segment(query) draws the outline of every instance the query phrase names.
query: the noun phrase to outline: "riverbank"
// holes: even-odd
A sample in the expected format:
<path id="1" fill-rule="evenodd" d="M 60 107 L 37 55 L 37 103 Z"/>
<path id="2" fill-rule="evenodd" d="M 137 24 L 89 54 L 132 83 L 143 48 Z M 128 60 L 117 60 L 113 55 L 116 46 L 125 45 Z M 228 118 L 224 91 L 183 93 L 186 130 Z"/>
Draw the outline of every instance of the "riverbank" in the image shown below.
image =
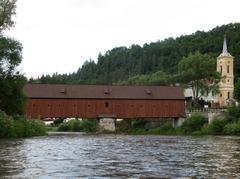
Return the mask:
<path id="1" fill-rule="evenodd" d="M 46 127 L 42 121 L 34 119 L 27 119 L 26 117 L 22 116 L 10 116 L 1 111 L 0 112 L 0 138 L 16 138 L 29 137 L 46 135 Z"/>
<path id="2" fill-rule="evenodd" d="M 194 114 L 190 117 L 185 120 L 180 127 L 173 127 L 171 120 L 161 120 L 164 122 L 160 126 L 154 127 L 156 128 L 149 127 L 149 121 L 151 120 L 145 119 L 127 119 L 120 121 L 116 121 L 116 131 L 114 132 L 105 131 L 101 132 L 107 134 L 111 133 L 122 134 L 132 134 L 139 135 L 137 134 L 146 135 L 151 134 L 160 135 L 233 135 L 240 136 L 240 107 L 233 107 L 228 109 L 225 115 L 216 117 L 209 123 L 208 119 L 204 116 L 198 113 Z M 74 120 L 67 122 L 61 124 L 57 129 L 57 131 L 70 132 L 76 132 L 97 133 L 98 131 L 97 120 L 91 119 L 86 119 L 82 120 Z"/>

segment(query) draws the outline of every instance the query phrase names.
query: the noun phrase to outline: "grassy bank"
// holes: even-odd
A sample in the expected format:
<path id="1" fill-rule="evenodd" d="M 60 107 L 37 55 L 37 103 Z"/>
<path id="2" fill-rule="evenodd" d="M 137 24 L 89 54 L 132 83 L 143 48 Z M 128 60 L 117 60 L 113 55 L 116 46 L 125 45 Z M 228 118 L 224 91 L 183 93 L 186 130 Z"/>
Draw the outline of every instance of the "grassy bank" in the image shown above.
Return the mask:
<path id="1" fill-rule="evenodd" d="M 7 115 L 3 112 L 0 111 L 0 138 L 9 138 L 24 137 L 28 137 L 45 135 L 46 133 L 46 128 L 44 124 L 39 120 L 32 119 L 28 119 L 22 116 L 14 116 L 14 117 Z"/>

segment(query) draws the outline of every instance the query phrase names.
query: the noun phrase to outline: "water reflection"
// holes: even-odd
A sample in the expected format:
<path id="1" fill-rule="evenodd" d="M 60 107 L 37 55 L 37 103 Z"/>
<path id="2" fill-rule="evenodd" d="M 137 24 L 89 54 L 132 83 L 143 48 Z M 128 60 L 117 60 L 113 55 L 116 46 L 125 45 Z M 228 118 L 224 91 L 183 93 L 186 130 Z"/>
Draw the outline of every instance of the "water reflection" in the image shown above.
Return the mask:
<path id="1" fill-rule="evenodd" d="M 24 167 L 26 160 L 25 154 L 23 148 L 23 140 L 20 139 L 16 140 L 8 140 L 0 139 L 0 177 L 5 177 L 13 175 L 15 175 L 22 172 L 24 169 Z"/>
<path id="2" fill-rule="evenodd" d="M 84 177 L 107 178 L 111 177 L 120 178 L 126 178 L 130 177 L 134 178 L 143 177 L 167 177 L 176 178 L 181 177 L 214 178 L 218 177 L 229 178 L 237 178 L 240 174 L 240 137 L 196 137 L 174 136 L 137 136 L 115 135 L 97 135 L 71 136 L 54 136 L 34 138 L 22 140 L 0 140 L 0 176 L 19 177 L 63 178 Z"/>

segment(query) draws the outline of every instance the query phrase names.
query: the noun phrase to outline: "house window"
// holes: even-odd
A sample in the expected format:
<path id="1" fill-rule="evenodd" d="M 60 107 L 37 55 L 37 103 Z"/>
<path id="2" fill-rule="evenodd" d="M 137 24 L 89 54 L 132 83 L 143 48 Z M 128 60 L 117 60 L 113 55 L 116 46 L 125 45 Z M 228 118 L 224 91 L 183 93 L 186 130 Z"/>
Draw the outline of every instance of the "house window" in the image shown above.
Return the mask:
<path id="1" fill-rule="evenodd" d="M 213 90 L 212 92 L 212 96 L 215 96 L 215 94 Z"/>
<path id="2" fill-rule="evenodd" d="M 105 102 L 105 107 L 108 108 L 109 107 L 109 103 L 107 102 Z"/>
<path id="3" fill-rule="evenodd" d="M 229 64 L 227 67 L 227 73 L 229 73 Z"/>

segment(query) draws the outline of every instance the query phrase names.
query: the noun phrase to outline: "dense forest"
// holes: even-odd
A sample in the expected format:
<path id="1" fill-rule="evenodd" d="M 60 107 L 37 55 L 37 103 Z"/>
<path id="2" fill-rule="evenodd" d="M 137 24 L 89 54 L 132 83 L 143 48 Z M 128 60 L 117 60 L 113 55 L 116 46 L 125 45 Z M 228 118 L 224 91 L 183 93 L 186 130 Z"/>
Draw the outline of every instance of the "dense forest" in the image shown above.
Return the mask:
<path id="1" fill-rule="evenodd" d="M 178 69 L 178 62 L 184 57 L 191 53 L 198 51 L 203 54 L 207 54 L 213 58 L 216 58 L 221 53 L 224 35 L 227 35 L 228 51 L 235 57 L 235 76 L 240 78 L 240 23 L 236 23 L 232 24 L 229 24 L 217 27 L 207 32 L 202 31 L 198 31 L 190 35 L 186 35 L 175 38 L 168 38 L 162 41 L 159 41 L 148 44 L 144 44 L 142 47 L 138 45 L 133 45 L 129 48 L 125 47 L 117 47 L 110 50 L 104 54 L 99 54 L 96 64 L 92 59 L 86 61 L 77 71 L 70 74 L 62 74 L 44 75 L 36 79 L 30 79 L 29 83 L 64 83 L 77 84 L 77 83 L 86 84 L 145 84 L 150 81 L 154 82 L 151 84 L 162 84 L 167 83 L 165 79 L 166 76 L 176 74 Z"/>

